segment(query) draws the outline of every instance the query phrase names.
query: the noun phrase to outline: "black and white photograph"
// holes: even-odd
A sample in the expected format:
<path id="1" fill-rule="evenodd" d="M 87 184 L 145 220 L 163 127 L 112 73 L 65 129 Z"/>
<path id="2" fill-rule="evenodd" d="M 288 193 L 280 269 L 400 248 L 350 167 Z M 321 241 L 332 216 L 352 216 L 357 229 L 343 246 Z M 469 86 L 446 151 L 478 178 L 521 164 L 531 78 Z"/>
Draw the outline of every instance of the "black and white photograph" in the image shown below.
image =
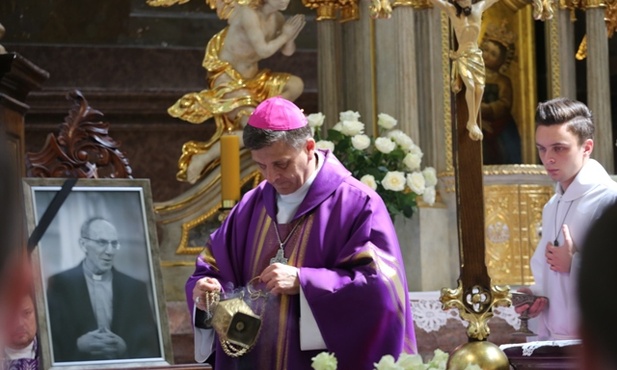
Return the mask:
<path id="1" fill-rule="evenodd" d="M 170 350 L 163 288 L 159 286 L 158 251 L 150 199 L 148 180 L 79 180 L 60 207 L 39 242 L 35 252 L 35 260 L 40 270 L 38 317 L 44 368 L 74 366 L 116 367 L 130 363 L 167 364 Z M 63 180 L 45 179 L 25 179 L 28 224 L 31 232 L 60 190 Z"/>

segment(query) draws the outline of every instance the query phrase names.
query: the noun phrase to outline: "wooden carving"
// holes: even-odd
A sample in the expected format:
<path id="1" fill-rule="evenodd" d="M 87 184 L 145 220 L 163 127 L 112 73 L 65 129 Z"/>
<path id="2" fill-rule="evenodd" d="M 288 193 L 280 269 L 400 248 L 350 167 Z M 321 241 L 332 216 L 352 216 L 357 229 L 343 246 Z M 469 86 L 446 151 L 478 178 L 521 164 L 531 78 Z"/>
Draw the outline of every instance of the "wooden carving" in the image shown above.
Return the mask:
<path id="1" fill-rule="evenodd" d="M 108 135 L 109 123 L 103 121 L 103 114 L 99 111 L 91 108 L 79 90 L 75 90 L 67 95 L 67 99 L 71 99 L 74 103 L 61 126 L 57 138 L 52 132 L 48 136 L 41 152 L 26 154 L 27 176 L 32 177 L 95 178 L 132 178 L 132 171 L 124 154 L 118 149 L 120 144 Z"/>

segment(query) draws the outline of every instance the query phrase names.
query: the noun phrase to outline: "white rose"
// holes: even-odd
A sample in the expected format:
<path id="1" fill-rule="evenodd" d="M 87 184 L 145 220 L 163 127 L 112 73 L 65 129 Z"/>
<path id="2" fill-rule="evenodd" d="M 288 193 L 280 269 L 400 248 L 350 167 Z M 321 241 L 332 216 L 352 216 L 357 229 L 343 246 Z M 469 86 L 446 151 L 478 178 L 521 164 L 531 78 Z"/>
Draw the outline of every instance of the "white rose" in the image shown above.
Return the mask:
<path id="1" fill-rule="evenodd" d="M 321 141 L 317 141 L 315 145 L 317 149 L 327 149 L 331 151 L 334 151 L 335 145 L 333 142 L 325 140 L 319 140 Z"/>
<path id="2" fill-rule="evenodd" d="M 413 153 L 407 153 L 403 160 L 403 164 L 411 171 L 415 171 L 419 169 L 420 167 L 422 157 L 418 155 Z"/>
<path id="3" fill-rule="evenodd" d="M 360 179 L 360 181 L 372 189 L 375 190 L 377 189 L 377 184 L 375 179 L 374 176 L 368 174 L 363 176 Z"/>
<path id="4" fill-rule="evenodd" d="M 409 147 L 408 152 L 411 153 L 416 154 L 420 156 L 421 158 L 423 155 L 423 153 L 420 147 L 415 144 L 413 144 Z"/>
<path id="5" fill-rule="evenodd" d="M 354 136 L 363 133 L 365 125 L 362 122 L 358 121 L 341 121 L 340 124 L 341 124 L 340 129 L 339 131 L 343 134 L 347 136 Z"/>
<path id="6" fill-rule="evenodd" d="M 375 147 L 381 152 L 385 154 L 387 154 L 393 151 L 396 147 L 396 143 L 395 143 L 389 138 L 380 137 L 375 140 Z"/>
<path id="7" fill-rule="evenodd" d="M 359 113 L 354 111 L 348 110 L 349 111 L 341 112 L 339 115 L 339 120 L 342 121 L 358 121 L 360 117 L 360 115 Z"/>
<path id="8" fill-rule="evenodd" d="M 351 142 L 354 148 L 358 149 L 359 150 L 363 150 L 369 147 L 371 143 L 371 140 L 367 135 L 363 134 L 359 134 L 352 137 Z"/>
<path id="9" fill-rule="evenodd" d="M 416 171 L 410 174 L 407 174 L 407 186 L 415 193 L 419 195 L 423 194 L 425 190 L 425 182 L 424 177 L 422 173 L 418 171 Z"/>
<path id="10" fill-rule="evenodd" d="M 413 140 L 406 134 L 403 131 L 399 130 L 393 130 L 389 132 L 388 132 L 387 136 L 389 137 L 399 145 L 405 151 L 409 151 L 414 144 Z"/>
<path id="11" fill-rule="evenodd" d="M 336 123 L 332 128 L 332 129 L 340 132 L 342 129 L 342 123 L 340 122 Z"/>
<path id="12" fill-rule="evenodd" d="M 311 367 L 315 370 L 336 370 L 338 365 L 336 357 L 331 353 L 322 352 L 312 358 Z"/>
<path id="13" fill-rule="evenodd" d="M 391 116 L 387 114 L 381 112 L 378 116 L 378 125 L 383 128 L 388 130 L 393 128 L 393 127 L 397 125 L 397 120 Z"/>
<path id="14" fill-rule="evenodd" d="M 307 119 L 309 126 L 313 128 L 317 127 L 321 127 L 323 124 L 325 119 L 325 115 L 323 113 L 319 112 L 317 113 L 308 114 Z"/>
<path id="15" fill-rule="evenodd" d="M 445 370 L 449 356 L 449 354 L 439 349 L 435 349 L 437 350 L 434 350 L 434 355 L 432 360 L 428 363 L 426 368 L 435 369 L 441 369 Z"/>
<path id="16" fill-rule="evenodd" d="M 421 370 L 425 369 L 425 367 L 421 356 L 417 354 L 412 355 L 405 353 L 401 353 L 397 361 L 397 365 L 401 367 L 402 369 L 407 370 Z"/>
<path id="17" fill-rule="evenodd" d="M 423 194 L 422 193 L 423 201 L 426 203 L 432 206 L 435 202 L 436 196 L 436 190 L 434 186 L 429 186 L 431 187 L 426 187 Z"/>
<path id="18" fill-rule="evenodd" d="M 402 368 L 396 364 L 396 363 L 393 356 L 389 355 L 385 355 L 380 359 L 379 363 L 375 363 L 374 365 L 376 370 L 402 370 Z"/>
<path id="19" fill-rule="evenodd" d="M 422 172 L 424 176 L 426 186 L 434 186 L 436 185 L 438 180 L 437 179 L 436 172 L 435 168 L 431 167 L 426 167 Z"/>
<path id="20" fill-rule="evenodd" d="M 397 171 L 388 171 L 381 183 L 384 189 L 394 191 L 403 191 L 405 187 L 405 176 L 403 172 Z"/>

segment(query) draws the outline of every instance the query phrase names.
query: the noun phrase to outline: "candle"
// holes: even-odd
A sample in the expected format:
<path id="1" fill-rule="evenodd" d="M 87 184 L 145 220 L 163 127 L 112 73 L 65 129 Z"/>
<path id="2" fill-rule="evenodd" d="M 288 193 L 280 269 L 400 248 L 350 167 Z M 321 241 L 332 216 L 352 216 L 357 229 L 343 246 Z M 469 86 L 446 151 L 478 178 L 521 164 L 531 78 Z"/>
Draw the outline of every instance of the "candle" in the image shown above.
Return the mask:
<path id="1" fill-rule="evenodd" d="M 240 198 L 240 161 L 239 140 L 238 136 L 231 134 L 223 134 L 220 139 L 221 145 L 221 191 L 223 208 L 231 208 Z"/>

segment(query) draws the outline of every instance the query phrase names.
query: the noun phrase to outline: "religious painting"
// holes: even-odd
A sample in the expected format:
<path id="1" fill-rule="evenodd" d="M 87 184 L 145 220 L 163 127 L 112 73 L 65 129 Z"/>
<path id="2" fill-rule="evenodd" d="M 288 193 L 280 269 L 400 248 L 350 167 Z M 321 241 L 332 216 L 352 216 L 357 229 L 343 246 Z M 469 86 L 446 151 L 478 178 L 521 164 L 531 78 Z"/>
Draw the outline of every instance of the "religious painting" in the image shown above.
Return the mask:
<path id="1" fill-rule="evenodd" d="M 43 233 L 33 253 L 38 324 L 43 369 L 77 369 L 169 365 L 172 361 L 171 345 L 164 298 L 149 179 L 79 179 L 59 207 L 49 206 L 57 203 L 64 179 L 39 179 L 29 178 L 24 180 L 26 211 L 29 233 Z M 45 230 L 35 228 L 39 225 L 45 225 L 50 213 L 48 209 L 58 209 Z"/>
<path id="2" fill-rule="evenodd" d="M 534 133 L 534 116 L 537 99 L 535 54 L 534 23 L 531 6 L 521 4 L 519 9 L 514 1 L 497 3 L 487 10 L 483 18 L 479 45 L 483 52 L 486 74 L 486 83 L 481 108 L 481 120 L 484 137 L 483 142 L 483 157 L 485 165 L 536 164 Z"/>

